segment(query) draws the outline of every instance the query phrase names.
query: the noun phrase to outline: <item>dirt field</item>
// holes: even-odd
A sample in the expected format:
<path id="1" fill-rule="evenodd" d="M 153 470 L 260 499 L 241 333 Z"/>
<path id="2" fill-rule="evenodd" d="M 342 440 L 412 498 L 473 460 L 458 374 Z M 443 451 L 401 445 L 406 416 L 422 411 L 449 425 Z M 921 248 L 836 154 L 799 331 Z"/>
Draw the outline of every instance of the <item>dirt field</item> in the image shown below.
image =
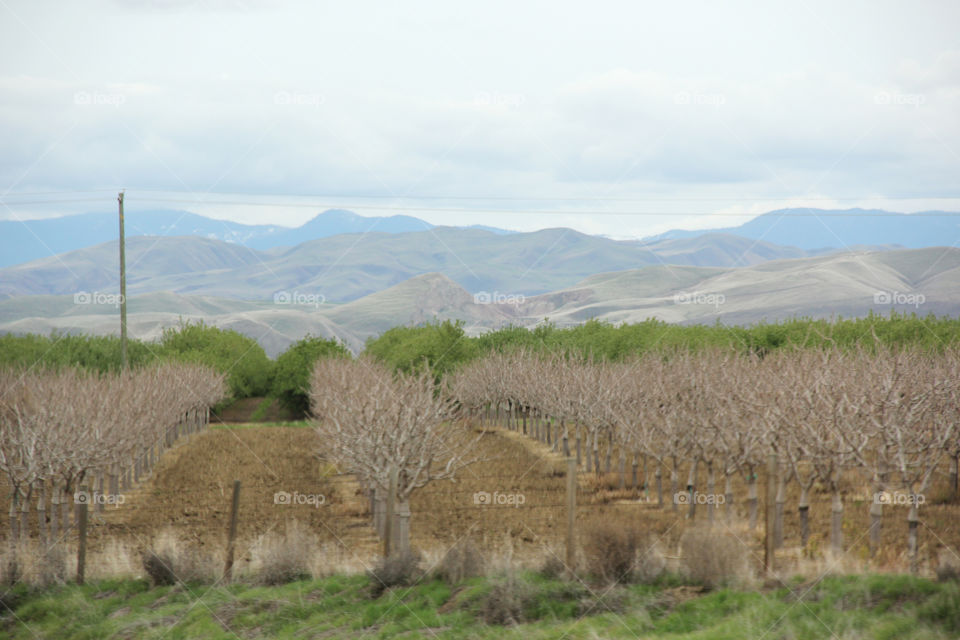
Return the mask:
<path id="1" fill-rule="evenodd" d="M 369 502 L 352 477 L 339 475 L 319 459 L 315 431 L 305 427 L 236 426 L 209 430 L 177 444 L 163 455 L 150 477 L 142 485 L 124 494 L 125 504 L 92 512 L 89 540 L 91 573 L 139 572 L 138 554 L 164 537 L 198 548 L 222 564 L 234 479 L 241 482 L 237 562 L 238 571 L 255 566 L 258 546 L 267 538 L 281 534 L 292 519 L 306 525 L 316 541 L 316 571 L 360 571 L 375 562 L 380 547 L 368 516 Z M 507 430 L 478 433 L 476 451 L 484 461 L 459 473 L 456 482 L 436 482 L 416 492 L 412 497 L 411 542 L 433 563 L 458 540 L 470 539 L 484 551 L 491 564 L 508 563 L 535 566 L 554 553 L 563 558 L 566 521 L 565 463 L 544 445 Z M 849 471 L 844 526 L 846 555 L 838 561 L 828 561 L 830 496 L 816 490 L 811 496 L 810 521 L 811 539 L 805 551 L 799 548 L 798 487 L 790 484 L 785 512 L 785 541 L 777 560 L 786 571 L 906 570 L 906 507 L 885 507 L 881 552 L 870 560 L 867 543 L 869 496 L 861 477 Z M 666 556 L 675 558 L 678 541 L 686 528 L 707 520 L 704 506 L 691 523 L 684 507 L 672 511 L 668 477 L 664 476 L 665 509 L 632 490 L 616 491 L 617 477 L 580 473 L 578 495 L 578 533 L 585 535 L 593 525 L 603 521 L 647 531 Z M 935 503 L 947 494 L 946 477 L 940 477 L 928 494 L 934 498 L 921 508 L 920 549 L 923 573 L 932 574 L 943 554 L 952 555 L 960 546 L 960 505 Z M 737 479 L 735 517 L 729 521 L 721 508 L 714 526 L 718 532 L 730 532 L 741 541 L 754 564 L 762 559 L 762 506 L 758 531 L 748 531 L 745 486 Z M 275 493 L 289 493 L 294 504 L 276 504 Z M 761 471 L 759 482 L 761 497 L 765 479 Z"/>

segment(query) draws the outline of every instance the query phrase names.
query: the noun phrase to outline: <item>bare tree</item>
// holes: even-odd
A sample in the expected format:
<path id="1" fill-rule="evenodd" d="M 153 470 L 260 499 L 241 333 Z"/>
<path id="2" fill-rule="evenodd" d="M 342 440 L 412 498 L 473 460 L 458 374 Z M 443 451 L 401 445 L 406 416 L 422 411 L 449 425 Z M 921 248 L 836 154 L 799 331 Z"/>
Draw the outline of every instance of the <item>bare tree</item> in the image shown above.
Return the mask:
<path id="1" fill-rule="evenodd" d="M 409 497 L 413 491 L 433 481 L 445 479 L 454 480 L 457 472 L 478 460 L 474 445 L 477 439 L 461 425 L 449 423 L 454 411 L 453 400 L 437 392 L 432 373 L 427 371 L 410 374 L 394 374 L 378 363 L 368 360 L 325 359 L 318 362 L 312 376 L 310 397 L 315 418 L 314 423 L 321 442 L 321 456 L 340 466 L 344 471 L 356 474 L 380 495 L 385 495 L 389 488 L 392 469 L 397 471 L 396 501 L 398 513 L 409 513 Z M 397 535 L 399 549 L 407 546 L 406 522 L 402 520 Z"/>

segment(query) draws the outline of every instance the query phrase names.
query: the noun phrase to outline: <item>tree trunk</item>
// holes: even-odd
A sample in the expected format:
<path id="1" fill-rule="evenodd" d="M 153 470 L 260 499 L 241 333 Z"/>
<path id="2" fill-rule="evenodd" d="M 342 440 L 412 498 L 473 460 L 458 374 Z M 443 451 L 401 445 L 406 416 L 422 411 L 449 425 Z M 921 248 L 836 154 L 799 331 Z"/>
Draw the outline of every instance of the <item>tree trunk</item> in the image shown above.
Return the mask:
<path id="1" fill-rule="evenodd" d="M 378 535 L 382 538 L 385 532 L 386 492 L 378 487 L 373 490 L 373 521 L 374 527 Z"/>
<path id="2" fill-rule="evenodd" d="M 71 508 L 74 502 L 71 483 L 68 479 L 65 484 L 61 494 L 61 513 L 60 524 L 65 534 L 70 529 L 72 521 L 71 518 L 74 511 Z"/>
<path id="3" fill-rule="evenodd" d="M 97 479 L 97 487 L 96 492 L 99 496 L 97 503 L 96 510 L 101 513 L 105 510 L 105 502 L 104 498 L 106 486 L 104 470 L 98 470 Z"/>
<path id="4" fill-rule="evenodd" d="M 410 520 L 411 512 L 409 499 L 396 501 L 394 519 L 391 529 L 391 554 L 406 552 L 410 550 Z"/>
<path id="5" fill-rule="evenodd" d="M 758 509 L 757 476 L 750 468 L 747 481 L 748 483 L 748 499 L 749 521 L 749 528 L 751 531 L 755 530 L 757 525 Z"/>
<path id="6" fill-rule="evenodd" d="M 19 489 L 15 487 L 10 496 L 9 518 L 10 530 L 10 541 L 15 544 L 19 538 L 19 519 L 18 521 L 19 510 L 18 505 Z"/>
<path id="7" fill-rule="evenodd" d="M 118 469 L 114 465 L 108 478 L 109 493 L 113 499 L 113 503 L 115 506 L 119 506 L 119 502 L 115 499 L 119 492 L 119 476 Z"/>
<path id="8" fill-rule="evenodd" d="M 678 493 L 678 470 L 676 458 L 674 458 L 672 467 L 670 473 L 670 492 L 673 498 L 672 503 L 672 511 L 678 511 L 679 496 Z"/>
<path id="9" fill-rule="evenodd" d="M 589 473 L 592 471 L 592 465 L 591 444 L 593 436 L 592 432 L 588 430 L 587 435 L 585 446 L 586 452 L 586 472 Z"/>
<path id="10" fill-rule="evenodd" d="M 686 486 L 688 497 L 688 509 L 687 518 L 692 520 L 695 518 L 696 504 L 697 500 L 695 495 L 696 491 L 696 482 L 697 470 L 699 462 L 699 458 L 694 458 L 689 471 L 687 486 Z"/>
<path id="11" fill-rule="evenodd" d="M 20 530 L 23 539 L 28 540 L 30 535 L 29 526 L 29 503 L 33 493 L 33 486 L 31 485 L 28 490 L 26 496 L 22 496 L 20 503 L 20 517 L 21 521 Z"/>
<path id="12" fill-rule="evenodd" d="M 59 533 L 59 521 L 60 488 L 55 482 L 52 489 L 50 516 L 50 535 L 52 540 L 57 541 Z"/>
<path id="13" fill-rule="evenodd" d="M 836 557 L 843 553 L 843 534 L 842 530 L 843 512 L 843 506 L 842 497 L 838 490 L 835 490 L 832 497 L 831 516 L 831 551 Z"/>
<path id="14" fill-rule="evenodd" d="M 908 515 L 908 555 L 910 562 L 910 570 L 912 574 L 917 574 L 919 570 L 918 553 L 918 527 L 919 521 L 917 504 L 915 498 L 916 496 L 911 492 L 910 497 L 912 498 Z"/>
<path id="15" fill-rule="evenodd" d="M 734 495 L 732 485 L 732 478 L 731 474 L 725 471 L 724 476 L 725 487 L 724 494 L 724 508 L 726 520 L 729 522 L 733 520 L 734 516 Z"/>
<path id="16" fill-rule="evenodd" d="M 641 488 L 648 502 L 649 501 L 650 485 L 650 477 L 647 454 L 639 454 L 638 452 L 637 456 L 642 455 L 642 465 L 640 472 L 642 480 L 641 484 Z"/>
<path id="17" fill-rule="evenodd" d="M 593 435 L 593 441 L 592 448 L 593 446 L 594 468 L 596 473 L 599 477 L 601 470 L 600 464 L 599 447 L 599 432 L 595 432 Z"/>
<path id="18" fill-rule="evenodd" d="M 783 525 L 784 519 L 784 509 L 786 497 L 786 475 L 781 469 L 778 475 L 778 479 L 777 492 L 775 500 L 774 540 L 774 544 L 775 548 L 782 548 L 784 539 L 784 529 Z"/>
<path id="19" fill-rule="evenodd" d="M 662 508 L 664 505 L 663 493 L 662 474 L 662 465 L 658 465 L 658 466 L 655 472 L 655 476 L 657 493 L 658 504 L 658 508 Z"/>
<path id="20" fill-rule="evenodd" d="M 715 475 L 712 461 L 707 461 L 707 490 L 708 494 L 707 509 L 708 522 L 711 526 L 715 520 L 715 508 L 716 498 Z"/>
<path id="21" fill-rule="evenodd" d="M 632 479 L 632 487 L 636 492 L 638 489 L 638 466 L 637 455 L 638 454 L 634 453 L 631 463 Z"/>
<path id="22" fill-rule="evenodd" d="M 869 511 L 870 515 L 869 536 L 869 546 L 870 556 L 874 557 L 878 551 L 881 539 L 883 507 L 880 497 L 883 490 L 883 484 L 878 477 L 875 485 L 870 507 Z"/>
<path id="23" fill-rule="evenodd" d="M 581 445 L 581 433 L 579 423 L 576 426 L 576 461 L 578 468 L 582 465 Z"/>
<path id="24" fill-rule="evenodd" d="M 38 529 L 39 539 L 42 547 L 46 548 L 48 539 L 47 534 L 46 507 L 46 502 L 47 494 L 45 481 L 38 481 L 39 489 L 38 493 L 37 512 Z"/>
<path id="25" fill-rule="evenodd" d="M 960 477 L 958 477 L 958 467 L 960 467 L 960 453 L 950 456 L 949 479 L 949 486 L 951 487 L 954 497 L 960 496 L 960 485 L 958 485 L 958 481 L 960 481 Z"/>
<path id="26" fill-rule="evenodd" d="M 801 484 L 801 494 L 798 507 L 801 533 L 801 547 L 806 548 L 809 537 L 809 515 L 808 492 L 809 485 Z"/>
<path id="27" fill-rule="evenodd" d="M 625 454 L 621 448 L 619 456 L 619 489 L 624 490 L 626 486 L 626 459 Z"/>

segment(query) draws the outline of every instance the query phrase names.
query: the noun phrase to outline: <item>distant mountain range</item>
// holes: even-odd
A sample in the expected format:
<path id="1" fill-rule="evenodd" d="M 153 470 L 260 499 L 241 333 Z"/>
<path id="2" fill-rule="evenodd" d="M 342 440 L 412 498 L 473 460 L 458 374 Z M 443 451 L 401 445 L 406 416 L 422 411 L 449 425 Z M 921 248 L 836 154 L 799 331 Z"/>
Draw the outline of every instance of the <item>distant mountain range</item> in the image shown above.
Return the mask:
<path id="1" fill-rule="evenodd" d="M 297 245 L 305 241 L 346 233 L 361 233 L 371 231 L 386 233 L 400 233 L 425 230 L 434 227 L 430 223 L 410 216 L 364 217 L 345 210 L 331 209 L 320 214 L 299 227 L 293 228 L 275 225 L 248 225 L 205 217 L 185 211 L 169 210 L 127 211 L 125 215 L 125 233 L 128 238 L 139 236 L 193 236 L 237 244 L 260 250 Z M 19 221 L 0 221 L 0 267 L 18 264 L 115 240 L 118 236 L 118 215 L 113 213 L 89 213 L 48 219 Z"/>
<path id="2" fill-rule="evenodd" d="M 378 232 L 343 234 L 308 241 L 290 248 L 261 251 L 233 243 L 197 237 L 138 236 L 127 240 L 128 295 L 161 292 L 266 301 L 283 292 L 322 296 L 328 302 L 348 302 L 385 289 L 419 275 L 438 271 L 472 293 L 484 291 L 528 296 L 568 287 L 593 274 L 662 264 L 719 267 L 749 266 L 772 260 L 807 257 L 816 253 L 730 235 L 716 234 L 643 243 L 587 235 L 568 229 L 551 229 L 528 233 L 501 234 L 477 229 L 436 227 L 423 231 L 390 234 Z M 118 292 L 119 261 L 116 240 L 72 252 L 0 269 L 0 298 L 28 295 L 71 295 L 78 292 Z"/>
<path id="3" fill-rule="evenodd" d="M 960 249 L 952 248 L 960 239 L 957 214 L 904 215 L 885 212 L 790 210 L 771 212 L 736 228 L 707 231 L 674 231 L 641 241 L 618 241 L 562 228 L 523 233 L 490 228 L 437 227 L 413 217 L 365 218 L 347 211 L 329 210 L 298 228 L 223 222 L 184 212 L 139 212 L 128 217 L 127 268 L 131 335 L 151 339 L 180 319 L 201 319 L 255 337 L 272 356 L 307 333 L 339 337 L 354 349 L 390 327 L 450 318 L 464 321 L 472 334 L 510 324 L 532 326 L 546 318 L 564 327 L 593 318 L 619 323 L 654 317 L 670 322 L 740 324 L 799 316 L 857 316 L 890 309 L 960 315 Z M 3 266 L 0 270 L 0 332 L 117 332 L 118 251 L 114 215 L 91 214 L 29 223 L 0 222 Z M 23 255 L 44 256 L 22 262 Z"/>
<path id="4" fill-rule="evenodd" d="M 828 249 L 844 250 L 873 245 L 898 245 L 909 248 L 919 248 L 935 246 L 952 246 L 960 241 L 960 212 L 929 211 L 912 214 L 895 213 L 881 210 L 848 209 L 843 210 L 799 209 L 794 208 L 769 212 L 736 227 L 702 230 L 674 230 L 646 239 L 650 241 L 696 237 L 706 234 L 725 233 L 775 244 L 794 246 L 808 251 Z"/>
<path id="5" fill-rule="evenodd" d="M 646 239 L 642 243 L 674 239 L 686 239 L 723 234 L 814 252 L 894 245 L 910 248 L 950 245 L 960 240 L 960 214 L 934 211 L 917 214 L 902 214 L 876 210 L 843 210 L 785 209 L 764 214 L 737 227 L 706 230 L 674 230 Z M 128 206 L 125 224 L 126 236 L 192 236 L 240 245 L 261 251 L 292 247 L 310 241 L 343 234 L 362 233 L 402 234 L 433 229 L 434 225 L 412 216 L 366 217 L 345 210 L 333 209 L 325 211 L 299 227 L 293 228 L 276 225 L 248 225 L 210 218 L 179 210 L 137 210 Z M 11 266 L 112 241 L 117 238 L 118 226 L 116 212 L 82 214 L 42 220 L 0 221 L 0 267 Z M 505 236 L 514 232 L 482 225 L 461 228 L 481 230 Z"/>
<path id="6" fill-rule="evenodd" d="M 535 296 L 492 291 L 471 292 L 443 274 L 429 272 L 344 304 L 333 304 L 308 292 L 290 292 L 267 302 L 161 292 L 131 297 L 128 320 L 131 335 L 149 340 L 159 337 L 162 327 L 174 325 L 181 319 L 206 321 L 254 337 L 272 357 L 307 333 L 342 339 L 355 350 L 362 349 L 364 340 L 394 326 L 418 324 L 436 319 L 462 319 L 471 335 L 510 324 L 532 327 L 546 318 L 560 326 L 574 325 L 593 318 L 616 323 L 655 318 L 681 324 L 705 323 L 744 324 L 803 316 L 819 318 L 862 316 L 870 312 L 900 311 L 960 315 L 960 249 L 938 248 L 876 252 L 852 252 L 763 262 L 745 268 L 659 265 L 592 275 L 569 286 Z M 118 311 L 110 297 L 85 295 L 22 296 L 0 301 L 0 332 L 47 332 L 54 330 L 105 334 L 118 332 Z"/>

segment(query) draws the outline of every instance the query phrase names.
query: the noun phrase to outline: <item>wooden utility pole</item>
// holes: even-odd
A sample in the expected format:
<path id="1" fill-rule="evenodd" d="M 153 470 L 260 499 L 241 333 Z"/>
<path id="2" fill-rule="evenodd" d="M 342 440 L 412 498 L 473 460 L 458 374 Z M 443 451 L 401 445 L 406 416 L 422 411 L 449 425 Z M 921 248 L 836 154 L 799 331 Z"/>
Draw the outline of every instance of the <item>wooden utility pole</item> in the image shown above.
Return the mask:
<path id="1" fill-rule="evenodd" d="M 119 250 L 120 272 L 120 289 L 121 337 L 121 361 L 122 369 L 127 369 L 128 365 L 127 348 L 127 316 L 126 293 L 125 252 L 124 207 L 124 191 L 118 193 L 119 215 Z"/>

